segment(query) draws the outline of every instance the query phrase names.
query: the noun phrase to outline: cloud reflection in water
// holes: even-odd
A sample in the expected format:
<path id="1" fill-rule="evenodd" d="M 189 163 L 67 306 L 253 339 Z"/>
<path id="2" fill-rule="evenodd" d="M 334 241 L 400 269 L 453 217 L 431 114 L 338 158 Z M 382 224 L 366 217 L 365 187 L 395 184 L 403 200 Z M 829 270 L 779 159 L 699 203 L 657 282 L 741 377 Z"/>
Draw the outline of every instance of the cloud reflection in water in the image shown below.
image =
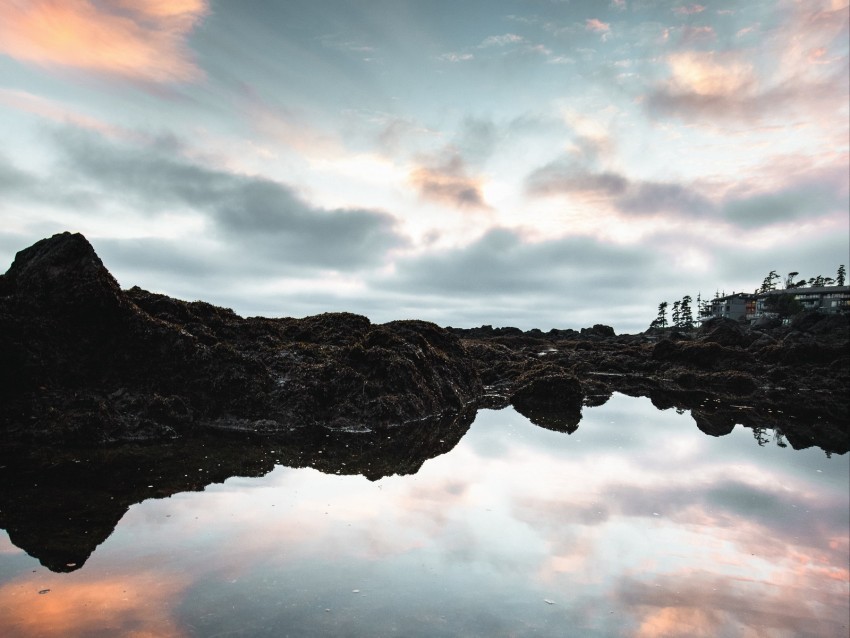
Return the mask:
<path id="1" fill-rule="evenodd" d="M 587 409 L 579 429 L 571 436 L 537 428 L 511 410 L 480 412 L 471 430 L 454 450 L 427 461 L 415 476 L 391 476 L 372 483 L 361 476 L 325 475 L 315 470 L 278 467 L 262 479 L 233 478 L 198 493 L 183 493 L 133 506 L 110 537 L 78 573 L 48 575 L 17 554 L 0 552 L 0 605 L 0 630 L 11 636 L 51 635 L 51 627 L 64 625 L 66 635 L 92 635 L 118 626 L 129 635 L 207 635 L 230 631 L 253 635 L 277 635 L 283 626 L 294 635 L 562 635 L 566 626 L 587 636 L 833 636 L 846 634 L 848 610 L 848 457 L 758 445 L 742 427 L 717 440 L 698 431 L 688 415 L 657 411 L 648 400 L 615 395 L 605 406 Z"/>

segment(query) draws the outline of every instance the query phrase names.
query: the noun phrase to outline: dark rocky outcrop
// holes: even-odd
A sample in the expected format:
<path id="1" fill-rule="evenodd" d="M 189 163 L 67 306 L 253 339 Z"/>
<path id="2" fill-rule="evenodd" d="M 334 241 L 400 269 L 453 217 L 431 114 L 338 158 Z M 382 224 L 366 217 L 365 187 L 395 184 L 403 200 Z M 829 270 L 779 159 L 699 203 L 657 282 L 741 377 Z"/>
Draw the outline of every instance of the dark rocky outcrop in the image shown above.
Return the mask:
<path id="1" fill-rule="evenodd" d="M 478 408 L 513 407 L 539 426 L 571 434 L 579 426 L 583 407 L 602 405 L 614 392 L 649 398 L 657 408 L 689 411 L 698 428 L 710 436 L 724 436 L 739 424 L 751 429 L 760 445 L 769 439 L 796 448 L 818 446 L 831 455 L 850 450 L 848 395 L 850 384 L 850 317 L 801 313 L 788 325 L 746 326 L 716 319 L 693 331 L 651 330 L 639 335 L 618 335 L 602 323 L 580 330 L 523 331 L 513 327 L 446 328 L 422 321 L 397 321 L 375 326 L 365 316 L 332 312 L 302 319 L 246 317 L 201 301 L 186 302 L 136 288 L 122 291 L 83 236 L 65 233 L 41 241 L 18 253 L 7 273 L 0 276 L 0 500 L 0 526 L 8 530 L 11 539 L 56 572 L 78 568 L 134 502 L 202 487 L 233 475 L 260 476 L 279 463 L 295 467 L 310 466 L 327 473 L 359 473 L 371 479 L 417 471 L 424 460 L 449 451 L 466 432 Z M 186 475 L 188 461 L 199 473 Z"/>
<path id="2" fill-rule="evenodd" d="M 710 392 L 720 400 L 768 405 L 786 414 L 817 415 L 840 423 L 846 440 L 847 405 L 846 390 L 850 383 L 850 334 L 848 317 L 803 313 L 786 326 L 749 328 L 728 320 L 710 320 L 694 332 L 651 330 L 639 335 L 617 335 L 605 324 L 577 330 L 523 331 L 514 327 L 444 328 L 423 321 L 398 321 L 374 326 L 367 318 L 349 313 L 329 313 L 301 319 L 242 318 L 228 309 L 198 301 L 186 302 L 136 288 L 122 291 L 83 236 L 63 232 L 19 252 L 7 273 L 0 277 L 0 429 L 8 442 L 93 444 L 133 440 L 161 440 L 209 430 L 278 434 L 304 428 L 361 431 L 455 414 L 471 405 L 499 408 L 510 404 L 543 426 L 569 430 L 578 424 L 575 405 L 598 405 L 615 391 L 648 396 L 658 392 Z"/>
<path id="3" fill-rule="evenodd" d="M 373 326 L 367 318 L 345 313 L 331 313 L 303 319 L 242 318 L 231 311 L 201 302 L 184 302 L 134 288 L 123 292 L 83 236 L 66 233 L 42 241 L 19 253 L 4 277 L 0 302 L 0 377 L 3 381 L 0 426 L 8 436 L 31 440 L 90 443 L 175 436 L 200 428 L 278 432 L 293 428 L 319 426 L 340 429 L 364 429 L 432 417 L 461 410 L 481 394 L 481 381 L 469 363 L 465 349 L 458 337 L 428 322 L 402 321 Z"/>

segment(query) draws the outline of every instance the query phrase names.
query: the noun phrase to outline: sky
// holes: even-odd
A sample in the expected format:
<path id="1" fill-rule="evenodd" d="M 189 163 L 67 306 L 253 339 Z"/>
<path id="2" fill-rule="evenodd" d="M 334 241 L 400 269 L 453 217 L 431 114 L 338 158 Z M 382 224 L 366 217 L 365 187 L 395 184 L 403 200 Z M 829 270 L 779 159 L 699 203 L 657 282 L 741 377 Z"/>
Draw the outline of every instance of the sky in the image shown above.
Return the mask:
<path id="1" fill-rule="evenodd" d="M 362 313 L 375 322 L 415 318 L 458 327 L 576 328 L 602 323 L 631 334 L 646 329 L 662 301 L 756 289 L 771 270 L 834 277 L 839 265 L 850 262 L 848 0 L 653 1 L 627 0 L 7 0 L 0 4 L 0 272 L 9 267 L 17 251 L 59 231 L 83 232 L 120 284 L 232 308 L 242 316 L 304 316 L 333 311 Z"/>

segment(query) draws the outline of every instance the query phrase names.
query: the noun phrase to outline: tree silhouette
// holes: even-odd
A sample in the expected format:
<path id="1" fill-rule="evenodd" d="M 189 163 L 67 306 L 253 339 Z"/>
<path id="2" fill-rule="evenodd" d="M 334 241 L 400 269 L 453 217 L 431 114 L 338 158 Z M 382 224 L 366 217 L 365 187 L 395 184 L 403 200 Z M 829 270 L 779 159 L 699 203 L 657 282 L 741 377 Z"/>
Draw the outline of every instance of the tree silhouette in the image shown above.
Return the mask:
<path id="1" fill-rule="evenodd" d="M 665 301 L 659 304 L 657 317 L 650 323 L 650 328 L 666 328 L 668 325 L 666 314 L 668 303 Z"/>
<path id="2" fill-rule="evenodd" d="M 775 270 L 771 270 L 769 274 L 764 279 L 759 292 L 767 292 L 776 289 L 776 283 L 781 277 L 777 274 Z"/>
<path id="3" fill-rule="evenodd" d="M 694 328 L 693 321 L 692 311 L 690 305 L 691 301 L 691 297 L 687 295 L 681 300 L 680 309 L 680 327 L 690 330 Z"/>
<path id="4" fill-rule="evenodd" d="M 842 263 L 837 270 L 836 285 L 840 286 L 844 286 L 846 277 L 846 272 L 845 267 Z"/>

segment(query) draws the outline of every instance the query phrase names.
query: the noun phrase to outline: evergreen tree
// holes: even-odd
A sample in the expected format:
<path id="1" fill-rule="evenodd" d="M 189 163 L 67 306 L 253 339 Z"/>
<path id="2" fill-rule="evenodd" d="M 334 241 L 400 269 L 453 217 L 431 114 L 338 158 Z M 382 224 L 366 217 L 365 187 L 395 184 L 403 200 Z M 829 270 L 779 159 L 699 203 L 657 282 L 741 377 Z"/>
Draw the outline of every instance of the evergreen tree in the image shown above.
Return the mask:
<path id="1" fill-rule="evenodd" d="M 659 304 L 657 317 L 650 323 L 650 328 L 666 328 L 668 325 L 666 311 L 668 304 L 665 300 Z"/>
<path id="2" fill-rule="evenodd" d="M 786 278 L 785 283 L 785 288 L 794 288 L 795 286 L 794 281 L 794 277 L 798 276 L 800 272 L 793 271 L 794 272 L 789 272 Z"/>
<path id="3" fill-rule="evenodd" d="M 846 274 L 845 266 L 842 263 L 837 270 L 836 285 L 841 286 L 845 286 Z"/>
<path id="4" fill-rule="evenodd" d="M 782 278 L 777 274 L 775 270 L 771 270 L 769 274 L 764 279 L 759 292 L 767 292 L 776 289 L 776 281 Z"/>
<path id="5" fill-rule="evenodd" d="M 692 310 L 690 304 L 692 299 L 688 294 L 681 300 L 680 309 L 680 319 L 681 327 L 685 329 L 690 330 L 694 328 Z"/>
<path id="6" fill-rule="evenodd" d="M 673 327 L 677 328 L 681 328 L 681 315 L 680 311 L 681 301 L 675 301 L 673 305 L 671 314 L 672 318 L 672 323 Z"/>

